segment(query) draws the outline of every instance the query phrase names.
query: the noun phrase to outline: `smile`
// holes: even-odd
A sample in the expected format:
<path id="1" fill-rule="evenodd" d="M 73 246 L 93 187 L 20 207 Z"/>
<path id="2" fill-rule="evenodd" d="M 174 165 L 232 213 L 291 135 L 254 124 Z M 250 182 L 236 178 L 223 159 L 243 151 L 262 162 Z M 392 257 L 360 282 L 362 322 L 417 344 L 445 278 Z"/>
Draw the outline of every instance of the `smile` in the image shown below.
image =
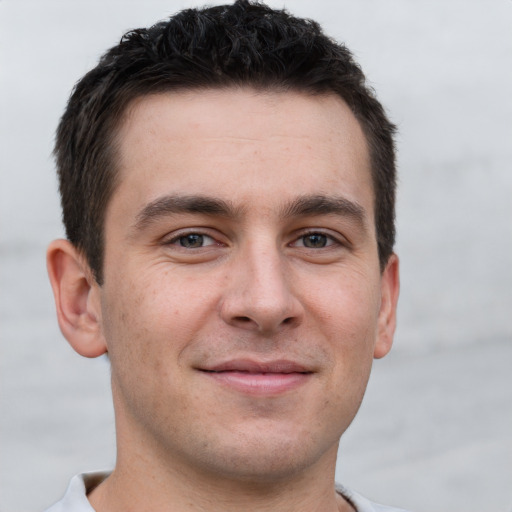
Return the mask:
<path id="1" fill-rule="evenodd" d="M 256 395 L 278 395 L 298 388 L 310 379 L 313 372 L 299 364 L 288 361 L 278 361 L 262 363 L 248 360 L 239 360 L 237 361 L 230 361 L 211 367 L 198 369 L 217 383 L 223 386 L 242 393 Z"/>

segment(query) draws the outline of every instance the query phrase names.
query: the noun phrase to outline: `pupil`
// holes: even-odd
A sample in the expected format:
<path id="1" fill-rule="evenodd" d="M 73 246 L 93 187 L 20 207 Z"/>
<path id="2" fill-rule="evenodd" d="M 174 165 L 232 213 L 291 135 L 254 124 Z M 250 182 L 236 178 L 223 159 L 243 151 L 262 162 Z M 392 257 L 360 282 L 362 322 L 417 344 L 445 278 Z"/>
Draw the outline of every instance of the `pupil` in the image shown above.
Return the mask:
<path id="1" fill-rule="evenodd" d="M 180 245 L 187 248 L 197 248 L 202 246 L 203 242 L 203 236 L 199 234 L 190 234 L 180 238 Z"/>
<path id="2" fill-rule="evenodd" d="M 307 235 L 304 239 L 304 244 L 306 247 L 313 248 L 320 248 L 325 247 L 327 242 L 327 238 L 325 235 L 319 234 L 310 234 L 312 235 Z"/>

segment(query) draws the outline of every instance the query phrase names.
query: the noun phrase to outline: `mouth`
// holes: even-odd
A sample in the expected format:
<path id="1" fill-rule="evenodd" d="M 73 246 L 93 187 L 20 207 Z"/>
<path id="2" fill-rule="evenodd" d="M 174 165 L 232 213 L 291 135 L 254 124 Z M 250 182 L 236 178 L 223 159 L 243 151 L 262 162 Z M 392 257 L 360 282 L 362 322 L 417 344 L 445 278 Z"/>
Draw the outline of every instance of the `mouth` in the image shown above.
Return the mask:
<path id="1" fill-rule="evenodd" d="M 256 395 L 277 395 L 294 390 L 306 383 L 315 372 L 299 364 L 291 361 L 281 360 L 266 362 L 260 362 L 249 360 L 232 360 L 220 364 L 197 369 L 218 384 L 241 393 Z"/>

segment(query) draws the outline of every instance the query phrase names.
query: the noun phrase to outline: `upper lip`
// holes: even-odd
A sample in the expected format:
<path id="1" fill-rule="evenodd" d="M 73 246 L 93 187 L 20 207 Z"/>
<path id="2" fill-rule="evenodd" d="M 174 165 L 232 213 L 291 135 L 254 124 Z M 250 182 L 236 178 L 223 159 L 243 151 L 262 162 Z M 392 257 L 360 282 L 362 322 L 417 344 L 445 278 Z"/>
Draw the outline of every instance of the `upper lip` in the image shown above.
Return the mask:
<path id="1" fill-rule="evenodd" d="M 260 361 L 256 361 L 248 359 L 237 359 L 227 361 L 217 364 L 204 366 L 199 368 L 200 370 L 214 372 L 223 372 L 232 371 L 252 373 L 274 373 L 278 374 L 297 373 L 312 373 L 312 370 L 296 362 L 287 360 Z"/>

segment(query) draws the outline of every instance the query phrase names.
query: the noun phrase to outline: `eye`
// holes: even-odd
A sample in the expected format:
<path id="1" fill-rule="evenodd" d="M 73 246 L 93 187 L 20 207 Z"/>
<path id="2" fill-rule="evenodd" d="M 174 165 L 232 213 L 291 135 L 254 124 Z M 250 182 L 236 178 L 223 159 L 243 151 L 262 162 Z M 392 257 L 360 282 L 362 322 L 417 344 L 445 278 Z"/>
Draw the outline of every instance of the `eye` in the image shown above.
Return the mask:
<path id="1" fill-rule="evenodd" d="M 302 237 L 302 242 L 305 247 L 312 248 L 323 248 L 328 244 L 329 240 L 327 236 L 323 234 L 317 233 L 312 233 Z"/>
<path id="2" fill-rule="evenodd" d="M 192 249 L 199 248 L 212 245 L 216 243 L 214 239 L 210 236 L 198 233 L 187 233 L 176 238 L 171 241 L 171 244 L 178 245 L 184 248 L 188 249 Z"/>
<path id="3" fill-rule="evenodd" d="M 326 234 L 319 232 L 312 232 L 303 235 L 296 240 L 292 245 L 296 247 L 302 247 L 314 249 L 319 249 L 327 247 L 332 245 L 337 242 L 330 236 Z"/>

